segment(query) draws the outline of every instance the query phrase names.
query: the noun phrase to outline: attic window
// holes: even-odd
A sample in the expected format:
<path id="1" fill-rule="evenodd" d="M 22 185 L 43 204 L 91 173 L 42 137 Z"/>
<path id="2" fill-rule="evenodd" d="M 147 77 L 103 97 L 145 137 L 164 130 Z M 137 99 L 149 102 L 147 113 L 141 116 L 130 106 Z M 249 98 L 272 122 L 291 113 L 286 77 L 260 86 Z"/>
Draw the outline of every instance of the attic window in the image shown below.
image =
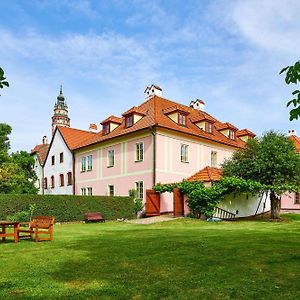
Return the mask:
<path id="1" fill-rule="evenodd" d="M 103 124 L 103 134 L 106 135 L 110 132 L 110 128 L 109 123 L 105 123 L 107 124 Z"/>
<path id="2" fill-rule="evenodd" d="M 229 136 L 228 134 L 229 139 L 234 140 L 235 140 L 235 132 L 233 130 L 229 130 Z"/>
<path id="3" fill-rule="evenodd" d="M 178 116 L 178 121 L 179 125 L 186 126 L 186 115 L 179 113 Z"/>
<path id="4" fill-rule="evenodd" d="M 207 122 L 205 124 L 205 131 L 209 133 L 212 133 L 213 129 L 213 125 L 211 123 Z"/>
<path id="5" fill-rule="evenodd" d="M 132 115 L 128 115 L 125 119 L 125 123 L 127 128 L 133 126 L 133 115 L 131 114 Z"/>

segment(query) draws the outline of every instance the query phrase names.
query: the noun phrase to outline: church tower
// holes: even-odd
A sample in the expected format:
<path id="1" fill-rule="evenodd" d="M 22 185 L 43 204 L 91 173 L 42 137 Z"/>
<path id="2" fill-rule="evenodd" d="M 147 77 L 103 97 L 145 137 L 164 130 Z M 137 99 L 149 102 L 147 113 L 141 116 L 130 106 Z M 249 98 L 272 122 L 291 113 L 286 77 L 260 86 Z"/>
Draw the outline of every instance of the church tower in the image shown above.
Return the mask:
<path id="1" fill-rule="evenodd" d="M 56 126 L 59 126 L 70 127 L 70 119 L 68 116 L 68 107 L 62 92 L 62 84 L 60 87 L 60 92 L 58 96 L 57 95 L 57 100 L 54 106 L 54 113 L 52 117 L 52 134 L 53 136 Z"/>

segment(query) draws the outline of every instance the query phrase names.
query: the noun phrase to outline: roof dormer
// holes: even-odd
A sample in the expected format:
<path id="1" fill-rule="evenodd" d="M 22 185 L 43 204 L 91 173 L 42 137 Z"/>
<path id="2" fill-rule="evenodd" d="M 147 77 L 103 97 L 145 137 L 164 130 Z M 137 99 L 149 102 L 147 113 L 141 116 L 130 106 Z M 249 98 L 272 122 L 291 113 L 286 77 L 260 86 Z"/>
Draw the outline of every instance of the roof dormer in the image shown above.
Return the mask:
<path id="1" fill-rule="evenodd" d="M 141 111 L 138 107 L 132 107 L 131 109 L 122 114 L 122 115 L 125 119 L 125 127 L 128 128 L 134 125 L 135 124 L 145 116 L 145 113 Z"/>
<path id="2" fill-rule="evenodd" d="M 199 128 L 204 131 L 208 133 L 213 133 L 213 125 L 215 122 L 215 120 L 211 117 L 210 116 L 205 114 L 201 114 L 201 115 L 194 117 L 190 119 L 192 123 L 193 123 Z"/>
<path id="3" fill-rule="evenodd" d="M 157 96 L 162 97 L 162 91 L 161 87 L 160 87 L 156 85 L 152 84 L 151 86 L 147 86 L 144 92 L 145 96 L 145 98 L 148 98 L 156 95 Z"/>
<path id="4" fill-rule="evenodd" d="M 179 125 L 184 126 L 186 126 L 187 122 L 187 116 L 189 113 L 189 112 L 185 110 L 185 108 L 179 105 L 174 105 L 174 106 L 164 109 L 163 112 L 166 115 L 173 121 Z"/>
<path id="5" fill-rule="evenodd" d="M 231 124 L 232 123 L 227 122 L 225 123 L 224 123 L 219 126 L 218 127 L 218 131 L 223 134 L 223 135 L 231 140 L 235 140 L 236 138 L 236 133 L 238 130 L 238 128 Z"/>
<path id="6" fill-rule="evenodd" d="M 244 130 L 238 130 L 236 134 L 237 138 L 238 137 L 245 142 L 247 142 L 248 139 L 253 138 L 256 136 L 254 133 L 247 129 L 242 129 Z"/>
<path id="7" fill-rule="evenodd" d="M 104 135 L 106 135 L 113 131 L 115 129 L 122 123 L 122 119 L 111 115 L 110 117 L 104 120 L 100 123 L 102 126 L 102 130 Z"/>

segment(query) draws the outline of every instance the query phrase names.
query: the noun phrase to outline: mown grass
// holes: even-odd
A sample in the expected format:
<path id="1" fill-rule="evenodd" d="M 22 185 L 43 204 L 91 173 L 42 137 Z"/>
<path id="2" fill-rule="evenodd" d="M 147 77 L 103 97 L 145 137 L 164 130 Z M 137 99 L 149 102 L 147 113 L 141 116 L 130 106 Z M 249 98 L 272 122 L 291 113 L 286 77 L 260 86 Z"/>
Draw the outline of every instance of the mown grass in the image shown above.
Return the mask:
<path id="1" fill-rule="evenodd" d="M 54 241 L 37 243 L 23 240 L 17 244 L 10 242 L 0 244 L 0 299 L 300 299 L 299 277 L 300 273 L 300 222 L 296 220 L 280 222 L 259 222 L 253 221 L 210 223 L 189 218 L 151 225 L 137 225 L 121 223 L 56 225 L 54 231 Z"/>

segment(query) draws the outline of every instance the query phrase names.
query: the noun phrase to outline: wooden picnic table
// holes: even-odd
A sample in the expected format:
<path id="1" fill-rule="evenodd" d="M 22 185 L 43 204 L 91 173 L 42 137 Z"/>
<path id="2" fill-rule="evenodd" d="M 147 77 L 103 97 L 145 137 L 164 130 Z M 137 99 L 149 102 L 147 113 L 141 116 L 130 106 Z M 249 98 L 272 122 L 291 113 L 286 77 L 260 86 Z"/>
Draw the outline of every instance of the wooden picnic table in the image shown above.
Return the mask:
<path id="1" fill-rule="evenodd" d="M 1 237 L 3 242 L 5 242 L 7 236 L 8 237 L 14 237 L 14 242 L 16 243 L 19 241 L 18 236 L 18 231 L 20 223 L 19 222 L 5 221 L 1 221 L 0 219 L 0 226 L 2 229 L 2 231 L 0 231 L 0 237 Z M 9 232 L 9 234 L 6 230 L 6 229 L 8 226 L 12 226 L 14 227 L 14 231 L 13 233 Z"/>

